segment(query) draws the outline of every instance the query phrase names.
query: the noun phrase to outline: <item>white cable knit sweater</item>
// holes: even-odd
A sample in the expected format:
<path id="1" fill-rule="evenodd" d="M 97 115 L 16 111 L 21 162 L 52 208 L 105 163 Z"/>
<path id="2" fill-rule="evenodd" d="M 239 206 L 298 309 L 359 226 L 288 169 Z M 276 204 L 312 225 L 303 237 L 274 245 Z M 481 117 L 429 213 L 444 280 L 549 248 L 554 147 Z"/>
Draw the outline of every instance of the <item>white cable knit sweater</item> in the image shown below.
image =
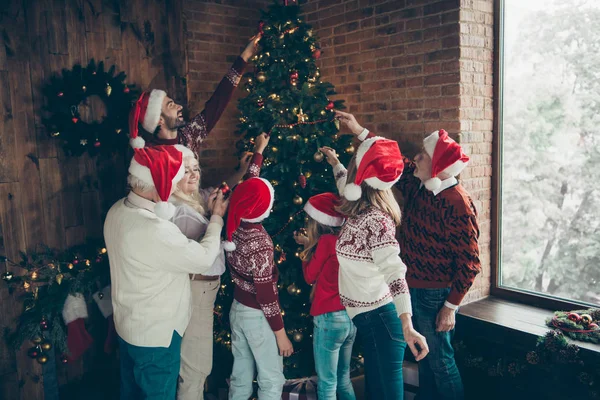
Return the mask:
<path id="1" fill-rule="evenodd" d="M 375 207 L 371 207 L 360 215 L 348 219 L 341 231 L 336 246 L 336 251 L 340 265 L 339 274 L 339 287 L 341 300 L 351 318 L 361 313 L 373 310 L 393 301 L 399 315 L 405 313 L 412 314 L 409 290 L 405 279 L 406 267 L 399 256 L 399 246 L 395 236 L 396 230 L 392 217 Z M 339 164 L 333 169 L 338 188 L 342 193 L 347 174 L 343 165 Z"/>

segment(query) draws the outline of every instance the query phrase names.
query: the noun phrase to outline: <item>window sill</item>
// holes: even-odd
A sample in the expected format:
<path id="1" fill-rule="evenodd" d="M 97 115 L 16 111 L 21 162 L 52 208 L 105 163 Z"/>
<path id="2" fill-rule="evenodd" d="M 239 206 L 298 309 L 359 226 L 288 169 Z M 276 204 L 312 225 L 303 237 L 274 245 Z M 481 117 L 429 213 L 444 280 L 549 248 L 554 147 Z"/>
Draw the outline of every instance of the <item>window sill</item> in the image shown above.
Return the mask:
<path id="1" fill-rule="evenodd" d="M 466 319 L 477 324 L 490 325 L 505 329 L 518 336 L 523 335 L 527 336 L 531 339 L 543 336 L 551 329 L 545 324 L 545 320 L 553 315 L 552 311 L 507 300 L 491 296 L 486 298 L 460 307 L 458 315 L 460 319 Z M 577 341 L 567 338 L 568 341 L 588 351 L 600 354 L 600 345 L 588 342 Z M 463 334 L 468 334 L 468 332 L 463 332 Z M 457 328 L 460 329 L 459 323 Z"/>

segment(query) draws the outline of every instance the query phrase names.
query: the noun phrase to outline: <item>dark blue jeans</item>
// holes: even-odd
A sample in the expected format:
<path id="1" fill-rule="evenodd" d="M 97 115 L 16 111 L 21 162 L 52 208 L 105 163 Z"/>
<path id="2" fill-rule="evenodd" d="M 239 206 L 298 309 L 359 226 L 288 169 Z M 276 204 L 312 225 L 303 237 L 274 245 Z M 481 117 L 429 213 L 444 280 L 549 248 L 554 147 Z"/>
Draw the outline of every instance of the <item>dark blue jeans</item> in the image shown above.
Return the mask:
<path id="1" fill-rule="evenodd" d="M 460 374 L 454 359 L 454 351 L 451 342 L 454 331 L 446 332 L 436 332 L 436 318 L 450 291 L 450 287 L 440 289 L 410 289 L 413 312 L 413 321 L 415 329 L 426 337 L 430 352 L 419 364 L 419 400 L 458 400 L 464 398 L 464 390 Z"/>
<path id="2" fill-rule="evenodd" d="M 177 381 L 179 375 L 181 342 L 182 338 L 177 332 L 173 332 L 173 336 L 169 347 L 142 347 L 131 345 L 119 337 L 121 376 L 121 385 L 120 392 L 121 400 L 175 400 Z"/>
<path id="3" fill-rule="evenodd" d="M 365 366 L 365 379 L 367 398 L 371 400 L 403 400 L 404 394 L 402 368 L 406 346 L 403 335 L 401 322 L 393 303 L 389 303 L 374 310 L 354 316 L 353 320 L 363 347 Z"/>

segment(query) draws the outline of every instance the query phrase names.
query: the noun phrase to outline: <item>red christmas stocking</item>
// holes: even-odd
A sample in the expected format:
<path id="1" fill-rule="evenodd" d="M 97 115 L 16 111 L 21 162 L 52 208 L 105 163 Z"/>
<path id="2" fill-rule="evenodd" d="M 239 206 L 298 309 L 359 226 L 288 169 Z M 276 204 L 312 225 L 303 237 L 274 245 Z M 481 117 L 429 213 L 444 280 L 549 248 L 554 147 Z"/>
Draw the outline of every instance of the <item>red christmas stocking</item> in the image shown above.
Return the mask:
<path id="1" fill-rule="evenodd" d="M 69 351 L 69 361 L 74 361 L 80 358 L 83 353 L 88 349 L 93 342 L 92 338 L 87 331 L 85 327 L 85 323 L 84 319 L 88 317 L 87 308 L 83 294 L 77 294 L 75 295 L 69 295 L 66 300 L 63 309 L 63 318 L 68 329 L 67 336 L 67 343 Z"/>

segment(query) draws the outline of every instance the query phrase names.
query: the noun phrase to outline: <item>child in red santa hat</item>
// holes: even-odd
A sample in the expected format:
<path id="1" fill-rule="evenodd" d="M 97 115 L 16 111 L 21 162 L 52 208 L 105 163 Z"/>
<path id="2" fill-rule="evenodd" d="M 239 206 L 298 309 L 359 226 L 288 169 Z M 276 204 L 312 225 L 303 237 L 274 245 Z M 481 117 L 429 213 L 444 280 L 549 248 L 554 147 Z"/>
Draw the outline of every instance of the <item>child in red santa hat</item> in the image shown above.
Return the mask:
<path id="1" fill-rule="evenodd" d="M 274 248 L 272 240 L 262 225 L 262 221 L 268 217 L 273 206 L 274 196 L 274 189 L 267 180 L 257 177 L 251 177 L 238 185 L 232 192 L 226 224 L 227 240 L 224 245 L 226 255 L 234 285 L 234 300 L 230 314 L 232 337 L 232 350 L 234 361 L 230 384 L 229 399 L 248 399 L 253 393 L 252 383 L 257 369 L 258 395 L 260 399 L 280 399 L 285 381 L 282 356 L 290 356 L 294 350 L 284 327 L 278 295 L 277 281 L 279 273 L 274 262 Z"/>
<path id="2" fill-rule="evenodd" d="M 407 267 L 407 281 L 410 289 L 415 327 L 427 338 L 430 349 L 429 355 L 419 365 L 420 387 L 419 398 L 426 399 L 464 399 L 463 384 L 455 362 L 451 339 L 455 323 L 456 310 L 481 270 L 479 257 L 477 211 L 472 199 L 456 178 L 467 165 L 469 158 L 458 143 L 441 128 L 423 139 L 423 146 L 413 163 L 409 163 L 403 175 L 396 184 L 404 199 L 400 240 L 401 256 Z M 351 114 L 337 112 L 338 117 L 361 140 L 368 140 L 374 135 L 359 125 Z"/>
<path id="3" fill-rule="evenodd" d="M 303 209 L 309 217 L 306 226 L 306 233 L 294 233 L 295 242 L 304 246 L 304 250 L 299 257 L 303 260 L 303 271 L 306 282 L 314 286 L 314 297 L 311 308 L 311 314 L 314 318 L 313 345 L 316 371 L 318 376 L 318 399 L 335 400 L 337 395 L 344 400 L 355 400 L 355 396 L 350 377 L 350 365 L 352 350 L 356 335 L 356 329 L 340 300 L 338 281 L 339 265 L 335 248 L 338 235 L 345 218 L 336 209 L 340 202 L 339 197 L 332 193 L 323 193 L 310 198 Z"/>
<path id="4" fill-rule="evenodd" d="M 336 251 L 340 265 L 339 287 L 341 300 L 357 328 L 363 347 L 365 363 L 365 378 L 369 398 L 388 400 L 403 399 L 404 393 L 402 366 L 405 350 L 408 345 L 418 362 L 427 355 L 428 349 L 426 339 L 413 328 L 411 317 L 412 313 L 410 296 L 405 277 L 406 267 L 399 256 L 400 249 L 395 237 L 396 227 L 400 222 L 400 209 L 391 191 L 392 186 L 400 179 L 404 166 L 399 148 L 396 142 L 379 137 L 372 137 L 363 142 L 350 162 L 348 172 L 339 161 L 332 148 L 322 148 L 333 170 L 338 188 L 344 197 L 338 210 L 348 218 L 336 243 Z"/>

